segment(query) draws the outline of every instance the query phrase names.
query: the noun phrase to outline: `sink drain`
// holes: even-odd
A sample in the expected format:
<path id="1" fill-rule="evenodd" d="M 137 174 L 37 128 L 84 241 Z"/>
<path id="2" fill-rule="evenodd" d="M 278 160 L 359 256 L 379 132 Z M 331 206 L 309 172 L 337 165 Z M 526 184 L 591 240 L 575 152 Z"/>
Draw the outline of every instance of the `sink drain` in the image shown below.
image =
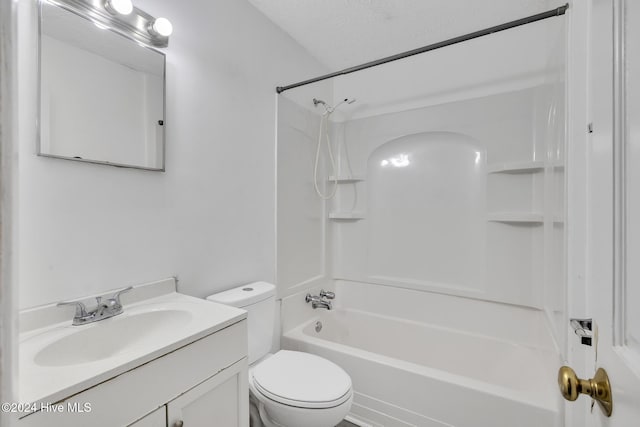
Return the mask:
<path id="1" fill-rule="evenodd" d="M 318 320 L 315 324 L 315 330 L 318 334 L 321 331 L 323 326 L 321 322 L 319 321 Z"/>

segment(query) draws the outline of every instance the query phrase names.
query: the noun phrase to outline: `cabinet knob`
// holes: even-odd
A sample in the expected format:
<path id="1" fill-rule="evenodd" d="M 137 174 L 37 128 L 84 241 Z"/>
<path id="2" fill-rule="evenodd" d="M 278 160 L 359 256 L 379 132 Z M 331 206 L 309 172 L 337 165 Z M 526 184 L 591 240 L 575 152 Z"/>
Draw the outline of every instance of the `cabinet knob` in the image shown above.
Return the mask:
<path id="1" fill-rule="evenodd" d="M 173 427 L 182 427 L 184 426 L 184 422 L 181 420 L 177 421 L 173 424 Z"/>

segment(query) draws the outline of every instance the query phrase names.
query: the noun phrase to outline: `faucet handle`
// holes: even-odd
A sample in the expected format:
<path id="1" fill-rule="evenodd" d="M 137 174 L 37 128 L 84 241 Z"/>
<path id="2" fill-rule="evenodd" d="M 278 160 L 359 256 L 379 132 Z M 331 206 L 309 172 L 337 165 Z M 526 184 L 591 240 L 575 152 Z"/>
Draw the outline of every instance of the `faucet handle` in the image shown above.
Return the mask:
<path id="1" fill-rule="evenodd" d="M 129 286 L 129 287 L 122 289 L 118 291 L 112 296 L 111 300 L 113 300 L 117 305 L 121 305 L 120 298 L 121 294 L 131 291 L 133 288 L 133 286 Z"/>
<path id="2" fill-rule="evenodd" d="M 75 318 L 78 318 L 85 317 L 88 315 L 86 310 L 86 306 L 82 302 L 78 301 L 64 301 L 59 303 L 58 302 L 57 307 L 70 305 L 74 305 L 76 310 L 75 313 Z"/>
<path id="3" fill-rule="evenodd" d="M 321 290 L 319 295 L 320 295 L 321 298 L 325 298 L 331 300 L 335 299 L 335 293 L 333 292 Z"/>

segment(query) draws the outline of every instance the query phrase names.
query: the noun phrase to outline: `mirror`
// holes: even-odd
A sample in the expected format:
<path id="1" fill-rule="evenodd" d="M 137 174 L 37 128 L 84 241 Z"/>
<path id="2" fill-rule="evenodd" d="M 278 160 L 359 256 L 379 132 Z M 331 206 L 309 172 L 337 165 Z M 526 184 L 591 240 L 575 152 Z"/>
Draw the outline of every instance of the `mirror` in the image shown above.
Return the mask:
<path id="1" fill-rule="evenodd" d="M 40 88 L 39 155 L 80 161 L 151 170 L 164 171 L 165 73 L 165 55 L 71 9 L 42 1 L 40 7 Z"/>

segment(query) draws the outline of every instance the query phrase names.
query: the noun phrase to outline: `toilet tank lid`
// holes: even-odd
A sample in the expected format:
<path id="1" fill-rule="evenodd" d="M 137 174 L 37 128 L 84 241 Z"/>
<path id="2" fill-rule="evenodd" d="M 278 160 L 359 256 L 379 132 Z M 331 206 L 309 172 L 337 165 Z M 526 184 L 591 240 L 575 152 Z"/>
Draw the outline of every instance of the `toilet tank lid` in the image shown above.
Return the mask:
<path id="1" fill-rule="evenodd" d="M 218 293 L 211 295 L 206 298 L 207 300 L 240 308 L 248 306 L 269 298 L 275 296 L 275 285 L 262 281 L 260 282 L 254 282 Z"/>

